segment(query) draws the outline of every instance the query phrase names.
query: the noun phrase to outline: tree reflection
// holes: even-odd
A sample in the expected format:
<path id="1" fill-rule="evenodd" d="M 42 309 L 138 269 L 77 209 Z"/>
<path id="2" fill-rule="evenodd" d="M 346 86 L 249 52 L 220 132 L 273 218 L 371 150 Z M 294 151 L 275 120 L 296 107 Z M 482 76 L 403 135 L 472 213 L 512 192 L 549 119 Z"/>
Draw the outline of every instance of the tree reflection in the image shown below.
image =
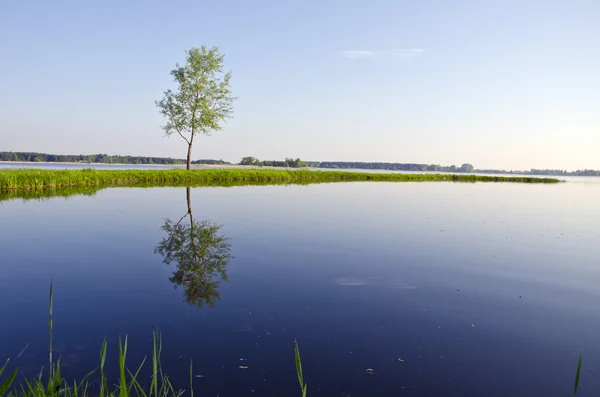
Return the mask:
<path id="1" fill-rule="evenodd" d="M 169 279 L 175 286 L 183 289 L 185 299 L 190 305 L 201 307 L 205 304 L 213 306 L 220 296 L 219 292 L 220 280 L 227 281 L 227 264 L 232 258 L 230 240 L 219 233 L 221 226 L 206 220 L 194 221 L 191 204 L 191 190 L 188 186 L 186 190 L 188 212 L 176 223 L 167 218 L 162 228 L 167 234 L 155 248 L 155 252 L 164 256 L 163 262 L 167 264 L 175 261 L 177 268 Z"/>

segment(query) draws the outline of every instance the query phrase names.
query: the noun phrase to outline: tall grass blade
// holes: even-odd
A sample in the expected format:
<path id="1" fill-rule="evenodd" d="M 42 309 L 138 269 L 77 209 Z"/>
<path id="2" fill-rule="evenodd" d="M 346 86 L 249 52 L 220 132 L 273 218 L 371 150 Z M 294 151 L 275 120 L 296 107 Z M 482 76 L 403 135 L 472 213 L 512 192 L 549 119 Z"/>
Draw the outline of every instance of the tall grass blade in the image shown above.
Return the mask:
<path id="1" fill-rule="evenodd" d="M 56 369 L 53 374 L 52 378 L 49 379 L 46 388 L 46 396 L 53 396 L 58 395 L 61 389 L 62 383 L 61 373 L 60 368 L 60 360 L 57 361 Z"/>
<path id="2" fill-rule="evenodd" d="M 159 355 L 158 346 L 158 330 L 154 330 L 153 335 L 153 345 L 152 368 L 152 378 L 150 394 L 154 393 L 154 396 L 157 397 L 158 395 L 158 353 Z"/>
<path id="3" fill-rule="evenodd" d="M 119 337 L 119 359 L 120 381 L 120 397 L 128 397 L 127 390 L 127 383 L 125 369 L 125 365 L 127 349 L 127 336 L 125 336 L 124 343 L 122 343 Z"/>
<path id="4" fill-rule="evenodd" d="M 581 352 L 578 361 L 578 363 L 575 380 L 574 387 L 574 396 L 576 396 L 579 384 L 581 368 L 582 360 L 582 355 Z"/>
<path id="5" fill-rule="evenodd" d="M 5 363 L 1 368 L 0 366 L 0 375 L 2 374 L 4 370 L 7 366 L 10 360 L 11 359 L 7 359 Z"/>
<path id="6" fill-rule="evenodd" d="M 53 315 L 53 284 L 51 279 L 50 283 L 49 306 L 49 381 L 53 375 L 53 342 L 52 337 L 53 323 L 52 319 Z"/>
<path id="7" fill-rule="evenodd" d="M 0 397 L 2 397 L 10 387 L 12 384 L 18 372 L 18 368 L 16 368 L 9 376 L 4 382 L 0 383 Z M 7 359 L 6 363 L 0 368 L 0 375 L 1 375 L 8 364 L 9 360 Z"/>
<path id="8" fill-rule="evenodd" d="M 100 368 L 99 366 L 100 372 L 100 392 L 99 396 L 101 397 L 105 397 L 105 393 L 106 393 L 108 388 L 107 384 L 107 380 L 104 371 L 104 367 L 106 359 L 107 349 L 107 342 L 105 338 L 101 346 L 100 355 Z"/>
<path id="9" fill-rule="evenodd" d="M 190 360 L 190 397 L 193 397 L 194 394 L 193 389 L 193 360 Z"/>
<path id="10" fill-rule="evenodd" d="M 148 397 L 148 395 L 144 390 L 137 379 L 137 375 L 132 373 L 128 370 L 129 373 L 131 378 L 129 388 L 129 392 L 130 394 L 132 388 L 137 391 L 137 397 Z"/>
<path id="11" fill-rule="evenodd" d="M 295 361 L 297 374 L 303 397 L 306 396 L 307 386 L 304 382 L 303 377 L 301 359 L 298 344 L 296 340 L 295 341 Z"/>
<path id="12" fill-rule="evenodd" d="M 128 391 L 129 395 L 134 384 L 133 380 L 137 380 L 137 378 L 142 368 L 146 361 L 147 357 L 144 357 L 144 358 L 141 363 L 137 370 L 134 374 L 129 371 L 128 371 L 130 375 L 131 379 L 130 382 L 128 389 Z"/>

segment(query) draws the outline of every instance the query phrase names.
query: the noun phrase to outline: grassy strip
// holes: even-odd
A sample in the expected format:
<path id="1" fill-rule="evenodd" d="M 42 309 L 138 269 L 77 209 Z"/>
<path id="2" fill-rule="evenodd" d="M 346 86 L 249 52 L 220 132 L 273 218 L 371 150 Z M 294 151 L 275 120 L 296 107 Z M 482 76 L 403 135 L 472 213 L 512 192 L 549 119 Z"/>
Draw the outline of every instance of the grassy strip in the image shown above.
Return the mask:
<path id="1" fill-rule="evenodd" d="M 77 186 L 99 186 L 103 187 L 144 184 L 153 184 L 157 186 L 172 183 L 186 183 L 202 185 L 213 185 L 219 183 L 307 183 L 330 182 L 363 181 L 414 182 L 448 181 L 457 182 L 508 182 L 531 183 L 555 183 L 560 181 L 552 178 L 512 177 L 472 175 L 438 174 L 365 173 L 361 172 L 321 171 L 297 170 L 299 171 L 282 170 L 228 169 L 188 170 L 175 169 L 159 170 L 98 170 L 94 169 L 70 170 L 18 169 L 18 170 L 0 170 L 0 190 L 23 189 L 53 189 Z"/>

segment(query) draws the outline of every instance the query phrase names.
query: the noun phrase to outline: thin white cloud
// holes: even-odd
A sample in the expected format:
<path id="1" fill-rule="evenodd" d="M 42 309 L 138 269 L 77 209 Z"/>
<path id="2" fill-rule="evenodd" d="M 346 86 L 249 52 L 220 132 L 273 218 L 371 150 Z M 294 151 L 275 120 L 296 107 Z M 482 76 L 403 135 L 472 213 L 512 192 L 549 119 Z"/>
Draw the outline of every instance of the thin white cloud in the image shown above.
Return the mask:
<path id="1" fill-rule="evenodd" d="M 423 54 L 426 50 L 418 48 L 414 48 L 412 49 L 394 49 L 377 51 L 371 50 L 347 50 L 341 51 L 341 56 L 345 58 L 352 59 L 393 59 L 410 60 L 418 56 Z"/>
<path id="2" fill-rule="evenodd" d="M 373 56 L 373 52 L 372 51 L 364 50 L 347 50 L 341 52 L 341 55 L 346 58 L 355 59 L 365 59 L 369 58 Z"/>
<path id="3" fill-rule="evenodd" d="M 394 55 L 403 59 L 411 59 L 415 57 L 424 53 L 424 49 L 396 49 L 391 51 Z"/>

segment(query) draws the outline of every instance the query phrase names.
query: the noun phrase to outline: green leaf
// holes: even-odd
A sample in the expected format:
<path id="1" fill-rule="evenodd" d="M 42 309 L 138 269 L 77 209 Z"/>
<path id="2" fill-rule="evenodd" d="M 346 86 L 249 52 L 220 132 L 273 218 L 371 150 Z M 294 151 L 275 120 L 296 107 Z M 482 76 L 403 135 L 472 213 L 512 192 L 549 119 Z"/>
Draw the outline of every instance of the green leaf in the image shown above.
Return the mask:
<path id="1" fill-rule="evenodd" d="M 2 383 L 0 383 L 0 397 L 2 397 L 12 384 L 17 374 L 18 370 L 17 367 L 6 380 Z M 3 374 L 2 373 L 6 367 L 9 361 L 8 359 L 5 364 L 0 368 L 0 374 Z"/>
<path id="2" fill-rule="evenodd" d="M 576 396 L 579 384 L 581 368 L 582 360 L 582 355 L 580 352 L 576 374 L 574 388 L 574 396 Z"/>
<path id="3" fill-rule="evenodd" d="M 10 360 L 11 359 L 7 359 L 5 363 L 1 368 L 0 366 L 0 375 L 1 375 L 8 364 Z"/>
<path id="4" fill-rule="evenodd" d="M 106 338 L 105 338 L 102 343 L 101 347 L 100 356 L 100 378 L 101 376 L 100 385 L 100 391 L 99 395 L 100 397 L 104 397 L 107 390 L 108 389 L 106 377 L 104 371 L 104 367 L 106 358 L 107 350 L 107 343 Z"/>
<path id="5" fill-rule="evenodd" d="M 131 390 L 134 384 L 134 382 L 132 381 L 136 381 L 139 374 L 147 358 L 146 356 L 145 356 L 142 361 L 136 372 L 134 374 L 129 371 L 131 379 L 131 382 L 128 389 L 128 393 L 131 394 Z"/>
<path id="6" fill-rule="evenodd" d="M 120 397 L 128 397 L 128 391 L 126 378 L 125 365 L 127 349 L 127 335 L 125 337 L 123 345 L 119 337 L 119 359 L 120 381 Z"/>
<path id="7" fill-rule="evenodd" d="M 154 392 L 154 397 L 158 397 L 158 357 L 159 353 L 158 338 L 158 332 L 156 329 L 153 333 L 153 345 L 152 368 L 152 380 L 150 393 Z"/>
<path id="8" fill-rule="evenodd" d="M 305 388 L 304 387 L 303 375 L 302 370 L 301 359 L 298 344 L 296 340 L 295 343 L 295 361 L 298 378 L 301 389 Z"/>

